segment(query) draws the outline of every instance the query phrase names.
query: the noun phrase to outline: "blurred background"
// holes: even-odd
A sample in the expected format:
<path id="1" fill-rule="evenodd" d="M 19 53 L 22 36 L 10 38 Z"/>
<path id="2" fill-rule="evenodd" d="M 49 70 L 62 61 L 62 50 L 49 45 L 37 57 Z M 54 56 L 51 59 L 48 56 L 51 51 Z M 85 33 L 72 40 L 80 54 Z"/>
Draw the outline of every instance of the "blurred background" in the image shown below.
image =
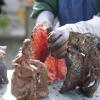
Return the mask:
<path id="1" fill-rule="evenodd" d="M 18 51 L 20 46 L 22 45 L 22 41 L 27 37 L 30 37 L 33 25 L 34 25 L 34 20 L 30 18 L 30 15 L 32 10 L 33 0 L 1 0 L 0 9 L 0 44 L 1 46 L 5 46 L 6 44 L 7 48 L 7 53 L 5 57 L 5 61 L 8 68 L 9 69 L 13 68 L 12 67 L 12 61 L 16 55 Z"/>

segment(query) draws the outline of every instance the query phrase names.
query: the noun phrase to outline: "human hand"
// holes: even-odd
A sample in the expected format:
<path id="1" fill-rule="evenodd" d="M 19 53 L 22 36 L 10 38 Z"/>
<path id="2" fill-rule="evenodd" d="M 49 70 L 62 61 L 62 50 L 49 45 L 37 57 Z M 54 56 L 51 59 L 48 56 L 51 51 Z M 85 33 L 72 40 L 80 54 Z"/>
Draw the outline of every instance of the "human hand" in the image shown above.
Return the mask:
<path id="1" fill-rule="evenodd" d="M 67 41 L 69 37 L 69 34 L 71 30 L 70 26 L 69 28 L 70 24 L 69 26 L 66 27 L 66 26 L 61 27 L 53 31 L 49 34 L 48 40 L 49 46 L 49 51 L 52 53 L 50 54 L 58 58 L 62 58 L 65 57 L 65 56 L 67 52 Z"/>

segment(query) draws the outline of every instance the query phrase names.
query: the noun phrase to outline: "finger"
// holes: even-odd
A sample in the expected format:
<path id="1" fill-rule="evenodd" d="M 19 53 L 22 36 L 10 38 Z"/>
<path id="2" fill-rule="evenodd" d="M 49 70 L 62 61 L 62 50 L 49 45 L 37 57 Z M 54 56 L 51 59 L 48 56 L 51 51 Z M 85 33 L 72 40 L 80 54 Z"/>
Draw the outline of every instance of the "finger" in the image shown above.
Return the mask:
<path id="1" fill-rule="evenodd" d="M 64 51 L 60 53 L 52 53 L 51 55 L 60 59 L 62 58 L 66 58 L 65 57 L 67 53 L 67 51 Z"/>
<path id="2" fill-rule="evenodd" d="M 61 33 L 53 32 L 52 31 L 48 37 L 48 43 L 53 43 L 59 39 L 63 34 Z"/>
<path id="3" fill-rule="evenodd" d="M 50 52 L 54 52 L 58 50 L 63 47 L 64 47 L 65 44 L 66 46 L 67 40 L 64 40 L 62 39 L 53 44 L 49 47 Z"/>
<path id="4" fill-rule="evenodd" d="M 56 57 L 60 59 L 62 58 L 65 58 L 67 53 L 67 51 L 65 51 L 61 53 Z"/>
<path id="5" fill-rule="evenodd" d="M 53 54 L 51 55 L 58 57 L 58 58 L 62 58 L 65 57 L 65 56 L 67 52 L 67 41 L 63 46 L 59 47 L 61 48 L 50 53 Z"/>
<path id="6" fill-rule="evenodd" d="M 65 41 L 63 33 L 61 37 L 60 35 L 59 37 L 55 42 L 49 43 L 49 47 L 51 48 L 57 45 L 62 44 L 63 44 L 63 41 Z"/>

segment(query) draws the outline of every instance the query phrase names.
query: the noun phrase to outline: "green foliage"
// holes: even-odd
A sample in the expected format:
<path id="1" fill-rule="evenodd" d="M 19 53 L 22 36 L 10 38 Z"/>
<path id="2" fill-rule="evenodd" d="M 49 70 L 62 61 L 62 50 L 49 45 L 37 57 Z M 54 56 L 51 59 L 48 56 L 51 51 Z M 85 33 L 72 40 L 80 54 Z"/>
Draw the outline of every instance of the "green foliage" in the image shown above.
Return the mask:
<path id="1" fill-rule="evenodd" d="M 5 27 L 9 26 L 10 23 L 10 19 L 5 15 L 0 15 L 0 28 L 2 29 L 3 28 L 7 28 Z"/>

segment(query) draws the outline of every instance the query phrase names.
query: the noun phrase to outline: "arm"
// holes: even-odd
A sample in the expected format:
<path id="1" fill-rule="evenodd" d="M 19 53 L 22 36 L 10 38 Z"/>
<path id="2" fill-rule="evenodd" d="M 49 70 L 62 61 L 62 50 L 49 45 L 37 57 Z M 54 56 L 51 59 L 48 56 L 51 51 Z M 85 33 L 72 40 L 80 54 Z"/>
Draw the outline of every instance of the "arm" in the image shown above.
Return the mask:
<path id="1" fill-rule="evenodd" d="M 56 17 L 57 13 L 57 0 L 35 0 L 33 6 L 33 10 L 31 16 L 32 18 L 36 18 L 42 11 L 48 11 L 52 12 Z"/>
<path id="2" fill-rule="evenodd" d="M 42 11 L 38 16 L 36 20 L 36 25 L 40 24 L 45 23 L 51 26 L 53 25 L 54 19 L 54 14 L 52 12 L 48 11 Z"/>
<path id="3" fill-rule="evenodd" d="M 33 10 L 31 16 L 32 18 L 36 18 L 36 25 L 44 23 L 48 25 L 46 26 L 52 27 L 54 20 L 54 18 L 57 14 L 57 0 L 35 0 L 33 7 Z"/>
<path id="4" fill-rule="evenodd" d="M 97 16 L 100 16 L 100 0 L 96 0 L 97 6 L 97 8 L 99 12 L 98 11 Z"/>

